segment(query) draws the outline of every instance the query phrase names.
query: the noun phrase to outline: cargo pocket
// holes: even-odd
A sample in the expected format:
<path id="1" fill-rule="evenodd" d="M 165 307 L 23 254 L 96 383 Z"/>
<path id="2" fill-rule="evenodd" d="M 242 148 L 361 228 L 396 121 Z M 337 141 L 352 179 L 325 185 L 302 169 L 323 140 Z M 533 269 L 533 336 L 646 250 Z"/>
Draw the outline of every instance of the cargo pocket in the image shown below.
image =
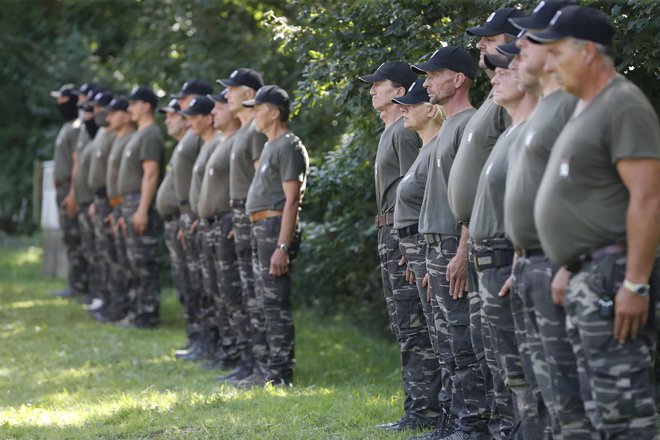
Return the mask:
<path id="1" fill-rule="evenodd" d="M 402 336 L 413 334 L 426 329 L 426 323 L 421 302 L 417 291 L 412 289 L 408 289 L 403 291 L 394 291 L 394 299 L 396 311 L 397 323 Z"/>

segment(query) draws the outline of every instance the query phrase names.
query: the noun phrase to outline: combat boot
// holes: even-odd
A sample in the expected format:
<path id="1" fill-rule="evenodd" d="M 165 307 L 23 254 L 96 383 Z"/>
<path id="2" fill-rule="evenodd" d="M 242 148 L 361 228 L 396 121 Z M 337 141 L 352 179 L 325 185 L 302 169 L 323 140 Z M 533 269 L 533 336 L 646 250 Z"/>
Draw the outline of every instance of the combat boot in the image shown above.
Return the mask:
<path id="1" fill-rule="evenodd" d="M 424 435 L 414 436 L 409 439 L 411 440 L 441 440 L 457 431 L 458 429 L 453 417 L 447 408 L 441 408 L 441 412 L 434 430 L 430 433 Z"/>
<path id="2" fill-rule="evenodd" d="M 395 422 L 378 425 L 379 428 L 388 432 L 398 432 L 410 430 L 418 430 L 435 428 L 435 421 L 416 416 L 408 413 L 405 413 L 402 418 Z"/>

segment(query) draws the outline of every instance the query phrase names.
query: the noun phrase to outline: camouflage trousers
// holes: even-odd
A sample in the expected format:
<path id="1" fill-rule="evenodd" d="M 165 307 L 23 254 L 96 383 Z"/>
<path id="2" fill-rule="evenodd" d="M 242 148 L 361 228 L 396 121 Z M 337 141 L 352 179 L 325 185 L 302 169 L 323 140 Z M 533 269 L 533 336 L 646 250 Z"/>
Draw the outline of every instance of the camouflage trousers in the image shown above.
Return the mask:
<path id="1" fill-rule="evenodd" d="M 256 298 L 265 320 L 267 345 L 268 349 L 268 360 L 265 372 L 266 378 L 291 380 L 295 363 L 295 332 L 292 311 L 291 288 L 291 264 L 286 274 L 279 276 L 270 275 L 270 260 L 277 247 L 281 223 L 281 217 L 272 217 L 252 223 L 252 235 L 253 251 L 256 258 L 254 268 Z"/>
<path id="2" fill-rule="evenodd" d="M 657 435 L 657 415 L 654 397 L 654 354 L 656 349 L 657 323 L 655 313 L 655 306 L 660 284 L 660 271 L 657 259 L 650 281 L 651 295 L 648 323 L 635 339 L 628 338 L 623 345 L 613 338 L 614 306 L 617 292 L 625 277 L 626 254 L 613 254 L 586 264 L 570 278 L 564 301 L 567 318 L 567 333 L 577 359 L 578 373 L 586 412 L 588 417 L 601 439 L 628 439 L 645 440 L 655 439 Z"/>
<path id="3" fill-rule="evenodd" d="M 213 227 L 205 220 L 200 220 L 197 230 L 197 245 L 200 251 L 200 263 L 202 275 L 202 293 L 200 297 L 199 321 L 202 332 L 214 346 L 211 349 L 217 359 L 237 359 L 240 355 L 236 348 L 234 331 L 230 325 L 224 303 L 217 303 L 217 299 L 220 295 L 219 276 L 215 251 L 217 235 Z"/>
<path id="4" fill-rule="evenodd" d="M 192 231 L 191 227 L 195 219 L 193 214 L 189 213 L 182 213 L 179 219 L 179 228 L 183 231 L 184 242 L 182 245 L 185 257 L 185 262 L 189 276 L 188 278 L 190 283 L 183 296 L 184 315 L 187 319 L 186 326 L 190 334 L 201 336 L 201 304 L 203 292 L 202 253 L 200 246 L 199 229 Z"/>
<path id="5" fill-rule="evenodd" d="M 131 311 L 140 316 L 158 316 L 160 309 L 160 283 L 158 267 L 158 242 L 161 224 L 161 219 L 153 207 L 148 208 L 148 224 L 142 235 L 138 235 L 133 226 L 132 216 L 137 210 L 139 203 L 140 195 L 135 193 L 123 197 L 122 212 L 126 225 L 126 242 L 127 254 L 130 270 L 135 281 L 135 308 Z"/>
<path id="6" fill-rule="evenodd" d="M 177 236 L 179 229 L 179 222 L 178 217 L 164 221 L 164 240 L 169 253 L 172 279 L 174 290 L 179 301 L 183 304 L 186 292 L 190 290 L 190 282 L 188 270 L 185 258 L 185 253 L 180 241 L 178 240 Z M 186 333 L 190 340 L 195 340 L 198 336 L 195 331 L 189 324 L 190 320 L 187 314 L 185 306 L 183 310 Z"/>
<path id="7" fill-rule="evenodd" d="M 256 268 L 256 256 L 253 256 L 252 239 L 252 226 L 244 206 L 238 207 L 234 203 L 233 213 L 234 243 L 238 262 L 242 294 L 243 308 L 247 315 L 248 325 L 249 347 L 245 354 L 244 361 L 247 365 L 254 364 L 265 373 L 268 362 L 268 344 L 266 340 L 266 329 L 265 318 L 259 306 L 255 292 L 254 282 L 255 282 L 253 263 Z"/>
<path id="8" fill-rule="evenodd" d="M 521 359 L 526 354 L 520 352 L 516 335 L 516 327 L 513 315 L 522 309 L 522 305 L 515 302 L 515 297 L 510 294 L 499 298 L 499 291 L 512 273 L 512 264 L 505 266 L 484 269 L 479 272 L 480 295 L 482 303 L 482 311 L 485 321 L 490 333 L 490 343 L 494 357 L 490 370 L 498 370 L 503 373 L 506 386 L 511 394 L 502 394 L 501 399 L 511 398 L 514 406 L 516 420 L 515 437 L 520 439 L 535 438 L 542 439 L 544 430 L 540 423 L 533 390 L 526 380 Z M 506 405 L 503 401 L 500 405 Z"/>
<path id="9" fill-rule="evenodd" d="M 454 399 L 460 402 L 457 421 L 458 425 L 465 431 L 477 430 L 486 431 L 490 411 L 486 397 L 484 377 L 473 347 L 470 331 L 470 304 L 468 294 L 455 300 L 449 293 L 449 283 L 446 277 L 448 264 L 456 254 L 458 242 L 458 237 L 452 236 L 439 236 L 435 235 L 429 236 L 429 244 L 426 257 L 426 262 L 430 279 L 430 284 L 434 299 L 445 312 L 448 331 L 448 337 L 455 365 L 452 380 L 455 392 Z"/>
<path id="10" fill-rule="evenodd" d="M 455 366 L 454 357 L 451 349 L 445 309 L 441 306 L 435 296 L 431 296 L 431 300 L 427 301 L 427 288 L 423 286 L 423 280 L 427 273 L 427 245 L 423 235 L 417 234 L 399 239 L 399 247 L 406 260 L 408 267 L 414 275 L 419 299 L 423 311 L 434 356 L 429 356 L 429 352 L 423 352 L 427 357 L 423 358 L 421 371 L 425 377 L 420 387 L 425 387 L 429 395 L 438 396 L 439 404 L 443 411 L 457 416 L 461 406 L 452 381 L 454 374 Z"/>
<path id="11" fill-rule="evenodd" d="M 232 334 L 232 344 L 234 356 L 244 356 L 248 348 L 249 337 L 247 316 L 243 304 L 240 273 L 233 237 L 228 237 L 233 228 L 233 217 L 231 212 L 227 212 L 214 219 L 213 223 L 208 225 L 208 231 L 205 241 L 212 244 L 213 258 L 217 274 L 217 293 L 213 300 L 217 314 L 217 322 L 226 322 L 227 330 L 221 329 L 221 334 Z"/>
<path id="12" fill-rule="evenodd" d="M 81 234 L 79 221 L 77 216 L 70 218 L 67 214 L 65 208 L 61 206 L 70 189 L 70 184 L 64 184 L 56 188 L 56 201 L 58 209 L 59 223 L 63 238 L 69 264 L 69 268 L 68 281 L 71 288 L 80 293 L 86 293 L 88 288 L 87 268 L 87 264 L 81 248 Z"/>
<path id="13" fill-rule="evenodd" d="M 553 437 L 565 440 L 589 440 L 599 438 L 593 436 L 589 422 L 586 416 L 580 392 L 576 360 L 566 333 L 566 315 L 563 308 L 552 303 L 551 283 L 556 270 L 547 257 L 541 253 L 530 257 L 519 257 L 514 268 L 514 282 L 512 286 L 512 295 L 519 297 L 523 305 L 523 328 L 519 337 L 519 344 L 524 334 L 524 342 L 529 352 L 529 357 L 522 357 L 523 362 L 530 358 L 532 366 L 526 366 L 526 377 L 530 368 L 551 417 Z M 542 409 L 540 401 L 538 409 Z"/>
<path id="14" fill-rule="evenodd" d="M 420 301 L 418 289 L 415 285 L 410 285 L 405 278 L 405 266 L 399 265 L 402 255 L 397 234 L 391 226 L 385 225 L 378 230 L 378 251 L 380 259 L 384 295 L 391 326 L 400 347 L 404 396 L 404 409 L 406 413 L 428 420 L 435 420 L 440 414 L 439 392 L 441 388 L 440 380 L 436 377 L 438 373 L 437 363 L 428 361 L 437 358 L 434 352 L 424 313 L 425 302 Z M 430 372 L 424 371 L 430 368 Z"/>
<path id="15" fill-rule="evenodd" d="M 116 229 L 113 233 L 114 250 L 113 259 L 110 267 L 111 289 L 111 304 L 117 310 L 119 315 L 131 312 L 134 313 L 137 294 L 136 290 L 137 283 L 128 258 L 127 244 L 126 239 L 123 235 L 120 230 Z M 113 223 L 115 226 L 122 217 L 122 207 L 119 205 L 114 207 L 112 211 Z"/>
<path id="16" fill-rule="evenodd" d="M 472 263 L 472 246 L 468 246 L 469 257 L 468 266 L 468 292 L 470 315 L 470 335 L 473 349 L 482 373 L 486 397 L 490 411 L 490 416 L 488 422 L 488 430 L 492 438 L 501 439 L 509 439 L 513 428 L 513 404 L 510 391 L 504 383 L 503 371 L 497 368 L 490 368 L 496 364 L 490 329 L 483 315 L 481 297 L 479 291 L 479 282 L 478 273 Z"/>
<path id="17" fill-rule="evenodd" d="M 94 204 L 95 215 L 93 221 L 95 250 L 98 260 L 100 283 L 98 292 L 105 305 L 110 304 L 112 295 L 111 291 L 113 284 L 110 279 L 110 268 L 114 255 L 114 245 L 110 223 L 108 220 L 111 210 L 110 206 L 106 197 L 95 197 Z"/>
<path id="18" fill-rule="evenodd" d="M 97 252 L 95 246 L 95 233 L 93 223 L 88 211 L 90 204 L 79 204 L 78 221 L 80 226 L 81 246 L 82 255 L 86 263 L 88 283 L 88 294 L 95 296 L 102 297 L 101 290 L 102 290 L 100 264 L 100 256 Z"/>

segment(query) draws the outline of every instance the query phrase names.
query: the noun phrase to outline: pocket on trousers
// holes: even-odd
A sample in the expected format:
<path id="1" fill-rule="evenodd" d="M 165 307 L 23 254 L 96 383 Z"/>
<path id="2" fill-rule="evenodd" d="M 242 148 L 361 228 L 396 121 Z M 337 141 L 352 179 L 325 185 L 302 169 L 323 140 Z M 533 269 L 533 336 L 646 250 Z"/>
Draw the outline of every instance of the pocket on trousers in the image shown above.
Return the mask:
<path id="1" fill-rule="evenodd" d="M 397 323 L 401 333 L 410 333 L 426 326 L 423 309 L 419 296 L 416 290 L 409 289 L 403 292 L 394 292 L 395 309 L 397 319 Z"/>

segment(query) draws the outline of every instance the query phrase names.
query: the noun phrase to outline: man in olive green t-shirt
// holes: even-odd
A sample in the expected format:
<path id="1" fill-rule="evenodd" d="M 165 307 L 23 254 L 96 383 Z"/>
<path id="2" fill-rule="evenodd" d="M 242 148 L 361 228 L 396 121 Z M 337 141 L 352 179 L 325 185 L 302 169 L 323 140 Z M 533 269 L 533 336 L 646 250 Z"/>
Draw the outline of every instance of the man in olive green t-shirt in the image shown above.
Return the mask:
<path id="1" fill-rule="evenodd" d="M 111 211 L 106 220 L 109 223 L 112 235 L 112 243 L 114 252 L 111 253 L 112 261 L 110 267 L 110 289 L 111 293 L 110 304 L 104 313 L 104 317 L 109 321 L 116 322 L 124 318 L 128 311 L 131 295 L 135 288 L 136 283 L 131 271 L 128 259 L 124 231 L 119 229 L 119 221 L 121 217 L 121 198 L 117 189 L 117 181 L 120 163 L 123 156 L 123 150 L 135 131 L 128 108 L 128 102 L 123 96 L 112 100 L 108 108 L 108 129 L 116 134 L 109 153 L 107 161 L 106 178 L 105 186 Z"/>
<path id="2" fill-rule="evenodd" d="M 653 316 L 660 278 L 658 262 L 658 243 L 660 239 L 660 130 L 658 119 L 648 98 L 632 83 L 616 72 L 610 50 L 615 31 L 607 16 L 595 9 L 579 6 L 567 6 L 555 15 L 548 29 L 529 34 L 530 41 L 548 45 L 548 58 L 545 68 L 559 80 L 565 90 L 578 98 L 575 112 L 555 142 L 538 193 L 535 205 L 535 220 L 543 249 L 552 262 L 572 272 L 564 298 L 556 294 L 555 300 L 564 306 L 567 314 L 567 332 L 580 366 L 579 378 L 586 411 L 596 434 L 602 438 L 622 437 L 648 440 L 657 438 L 657 413 L 654 398 L 654 356 L 656 348 L 657 324 Z"/>
<path id="3" fill-rule="evenodd" d="M 398 104 L 392 102 L 392 98 L 403 96 L 416 78 L 408 63 L 401 61 L 384 62 L 372 74 L 360 76 L 360 80 L 371 85 L 369 91 L 373 108 L 378 112 L 385 126 L 378 143 L 374 167 L 374 175 L 377 213 L 378 243 L 384 297 L 392 331 L 400 346 L 403 382 L 403 388 L 405 395 L 403 416 L 397 421 L 378 425 L 382 429 L 389 431 L 400 431 L 434 426 L 440 413 L 438 395 L 441 389 L 440 376 L 441 372 L 431 341 L 425 317 L 416 286 L 406 280 L 398 236 L 393 227 L 394 219 L 393 215 L 398 184 L 415 160 L 422 144 L 418 134 L 405 128 Z"/>
<path id="4" fill-rule="evenodd" d="M 243 102 L 246 107 L 253 107 L 253 112 L 255 128 L 269 138 L 261 154 L 258 168 L 247 194 L 246 209 L 253 229 L 253 246 L 252 251 L 255 256 L 255 293 L 265 320 L 268 357 L 265 371 L 261 371 L 237 382 L 237 386 L 257 386 L 269 383 L 276 385 L 290 385 L 293 379 L 294 358 L 294 327 L 292 309 L 290 263 L 299 248 L 299 212 L 304 194 L 309 166 L 309 160 L 305 146 L 288 128 L 290 101 L 287 93 L 277 86 L 267 85 L 259 89 L 254 98 Z"/>
<path id="5" fill-rule="evenodd" d="M 512 301 L 522 304 L 521 322 L 516 322 L 517 337 L 521 351 L 529 349 L 529 356 L 523 356 L 526 379 L 539 389 L 550 414 L 552 434 L 566 438 L 589 438 L 590 426 L 580 394 L 576 359 L 566 334 L 564 309 L 553 304 L 551 292 L 552 278 L 557 269 L 543 252 L 534 221 L 534 201 L 554 142 L 573 112 L 577 99 L 562 90 L 555 77 L 544 71 L 547 55 L 546 46 L 531 43 L 527 38 L 520 38 L 515 42 L 520 51 L 518 75 L 520 87 L 540 97 L 537 107 L 526 123 L 515 149 L 510 153 L 504 202 L 504 222 L 506 234 L 512 242 L 516 251 L 511 288 Z M 557 10 L 574 2 L 568 0 L 541 3 L 529 17 L 512 19 L 512 23 L 522 29 L 545 29 Z M 533 365 L 525 365 L 530 360 Z"/>
<path id="6" fill-rule="evenodd" d="M 122 198 L 122 214 L 126 232 L 128 257 L 133 273 L 137 280 L 136 297 L 132 309 L 121 324 L 138 328 L 156 328 L 160 323 L 159 313 L 160 301 L 160 284 L 158 272 L 158 237 L 161 220 L 153 206 L 162 168 L 164 148 L 162 135 L 154 119 L 154 110 L 157 104 L 157 98 L 153 91 L 145 87 L 139 87 L 128 97 L 130 113 L 139 128 L 125 147 L 118 175 L 118 191 Z"/>

